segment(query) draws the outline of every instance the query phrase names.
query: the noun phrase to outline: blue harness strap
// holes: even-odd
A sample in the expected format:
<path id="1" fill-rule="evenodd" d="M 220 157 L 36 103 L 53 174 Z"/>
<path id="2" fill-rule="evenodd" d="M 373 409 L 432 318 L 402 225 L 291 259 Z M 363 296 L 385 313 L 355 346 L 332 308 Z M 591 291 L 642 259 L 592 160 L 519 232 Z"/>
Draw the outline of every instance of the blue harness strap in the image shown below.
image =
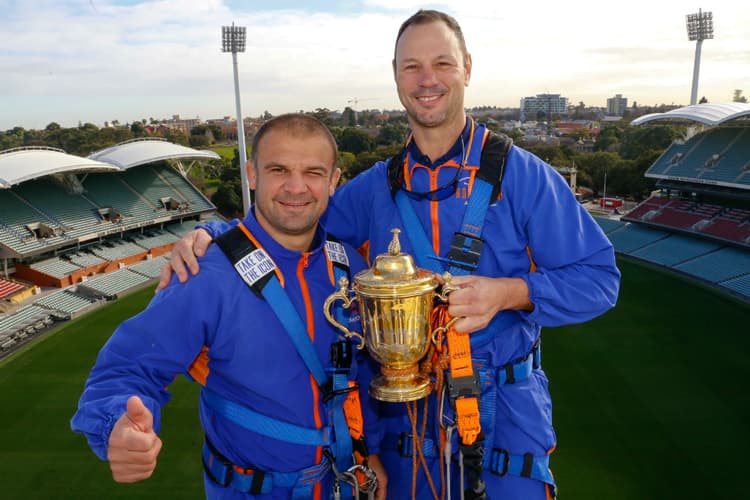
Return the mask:
<path id="1" fill-rule="evenodd" d="M 348 383 L 349 369 L 335 369 L 330 377 L 317 354 L 307 331 L 305 324 L 276 276 L 276 265 L 263 248 L 259 248 L 245 234 L 246 228 L 237 226 L 216 238 L 216 242 L 230 260 L 238 273 L 252 291 L 265 300 L 287 332 L 298 353 L 315 380 L 323 395 L 331 426 L 320 429 L 308 429 L 257 413 L 242 405 L 235 403 L 204 387 L 202 391 L 203 401 L 216 412 L 235 423 L 255 432 L 280 440 L 303 445 L 331 447 L 335 451 L 336 465 L 344 471 L 352 464 L 352 442 L 343 408 L 343 403 L 351 389 Z M 339 242 L 328 240 L 325 244 L 326 257 L 333 265 L 335 281 L 348 275 L 348 259 L 344 248 Z M 345 321 L 343 311 L 336 310 L 338 321 Z M 304 471 L 320 469 L 320 463 Z M 273 473 L 278 479 L 279 473 Z"/>
<path id="2" fill-rule="evenodd" d="M 532 479 L 543 482 L 551 486 L 553 492 L 552 497 L 556 498 L 556 485 L 549 466 L 549 455 L 539 456 L 535 456 L 530 453 L 519 455 L 510 454 L 507 450 L 497 448 L 493 448 L 489 454 L 489 465 L 487 468 L 494 474 L 501 476 L 508 474 Z"/>
<path id="3" fill-rule="evenodd" d="M 254 411 L 243 405 L 238 404 L 205 387 L 201 387 L 201 399 L 207 406 L 219 414 L 238 425 L 259 434 L 279 440 L 301 445 L 318 446 L 331 446 L 331 430 L 328 426 L 320 429 L 314 429 L 300 426 L 273 418 Z"/>
<path id="4" fill-rule="evenodd" d="M 315 484 L 320 482 L 330 469 L 330 464 L 325 457 L 320 463 L 301 470 L 290 472 L 266 472 L 251 468 L 241 468 L 234 465 L 221 455 L 206 438 L 202 451 L 202 463 L 207 474 L 214 482 L 223 487 L 231 487 L 235 490 L 253 495 L 268 494 L 279 487 L 292 489 L 292 499 L 297 500 L 307 500 L 312 497 Z"/>

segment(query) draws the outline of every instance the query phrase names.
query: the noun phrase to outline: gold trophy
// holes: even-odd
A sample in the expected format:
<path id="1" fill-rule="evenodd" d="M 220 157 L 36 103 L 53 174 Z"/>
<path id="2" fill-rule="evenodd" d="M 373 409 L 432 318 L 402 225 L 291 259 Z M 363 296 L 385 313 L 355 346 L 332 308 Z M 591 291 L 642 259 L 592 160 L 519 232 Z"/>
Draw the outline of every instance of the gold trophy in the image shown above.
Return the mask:
<path id="1" fill-rule="evenodd" d="M 436 297 L 447 303 L 447 294 L 457 288 L 449 285 L 450 275 L 445 273 L 442 295 L 435 292 L 438 284 L 432 271 L 416 267 L 413 258 L 407 254 L 402 254 L 398 236 L 400 229 L 392 229 L 393 237 L 386 254 L 381 254 L 376 257 L 373 267 L 355 274 L 352 289 L 354 296 L 350 296 L 347 278 L 342 278 L 339 283 L 340 289 L 328 297 L 324 305 L 324 312 L 327 319 L 348 337 L 355 336 L 361 340 L 360 350 L 365 344 L 373 358 L 381 364 L 381 374 L 375 377 L 370 385 L 370 393 L 376 399 L 389 402 L 404 402 L 417 400 L 425 397 L 432 391 L 429 377 L 419 371 L 419 362 L 428 351 L 429 343 L 437 331 L 446 329 L 451 323 L 431 331 L 430 319 Z M 333 318 L 330 311 L 332 304 L 341 299 L 345 308 L 358 301 L 363 333 L 352 332 Z"/>

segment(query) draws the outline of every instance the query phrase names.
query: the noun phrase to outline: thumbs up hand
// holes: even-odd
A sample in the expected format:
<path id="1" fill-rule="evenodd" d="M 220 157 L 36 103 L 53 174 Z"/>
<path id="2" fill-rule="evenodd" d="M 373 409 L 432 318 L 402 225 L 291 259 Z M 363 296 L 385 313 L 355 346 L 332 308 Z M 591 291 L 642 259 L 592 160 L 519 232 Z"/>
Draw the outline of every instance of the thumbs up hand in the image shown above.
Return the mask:
<path id="1" fill-rule="evenodd" d="M 108 454 L 107 456 L 114 481 L 124 483 L 130 483 L 146 479 L 151 476 L 156 466 L 157 458 L 163 443 L 153 430 L 153 415 L 138 396 L 133 396 L 128 399 L 126 413 L 121 416 L 115 424 L 109 438 Z"/>

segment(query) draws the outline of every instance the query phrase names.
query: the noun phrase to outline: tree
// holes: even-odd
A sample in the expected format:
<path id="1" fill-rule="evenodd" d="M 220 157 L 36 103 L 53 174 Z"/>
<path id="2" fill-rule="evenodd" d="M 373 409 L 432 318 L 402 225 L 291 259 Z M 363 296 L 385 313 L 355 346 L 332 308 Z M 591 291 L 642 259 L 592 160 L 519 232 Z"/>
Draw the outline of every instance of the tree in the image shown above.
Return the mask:
<path id="1" fill-rule="evenodd" d="M 402 122 L 397 122 L 395 123 L 387 123 L 380 128 L 376 141 L 377 145 L 387 145 L 397 143 L 403 143 L 406 139 L 406 135 L 408 128 L 407 124 Z"/>
<path id="2" fill-rule="evenodd" d="M 356 113 L 351 107 L 347 106 L 342 113 L 341 120 L 342 125 L 346 127 L 356 127 L 357 123 Z"/>
<path id="3" fill-rule="evenodd" d="M 614 152 L 619 150 L 622 136 L 622 131 L 617 127 L 613 125 L 608 125 L 602 129 L 594 144 L 594 151 L 601 151 Z"/>
<path id="4" fill-rule="evenodd" d="M 733 97 L 732 101 L 734 102 L 747 103 L 747 99 L 746 97 L 742 95 L 744 90 L 740 89 L 735 89 L 733 93 Z"/>
<path id="5" fill-rule="evenodd" d="M 233 218 L 242 217 L 243 208 L 242 191 L 241 181 L 239 179 L 221 183 L 211 199 L 219 212 L 227 218 Z"/>
<path id="6" fill-rule="evenodd" d="M 195 148 L 206 147 L 210 145 L 209 137 L 205 135 L 195 135 L 191 134 L 189 138 L 189 145 Z"/>
<path id="7" fill-rule="evenodd" d="M 339 150 L 352 152 L 357 155 L 363 152 L 372 150 L 375 141 L 371 135 L 361 129 L 350 127 L 348 127 L 343 129 L 337 139 Z"/>
<path id="8" fill-rule="evenodd" d="M 310 114 L 316 118 L 330 128 L 334 125 L 334 121 L 331 115 L 331 110 L 327 108 L 317 108 Z"/>
<path id="9" fill-rule="evenodd" d="M 647 151 L 653 150 L 664 151 L 676 139 L 683 136 L 685 132 L 685 127 L 667 126 L 656 126 L 652 127 L 629 127 L 624 131 L 620 151 L 620 155 L 625 159 L 636 159 L 643 155 Z"/>
<path id="10" fill-rule="evenodd" d="M 143 122 L 138 121 L 134 121 L 131 125 L 130 129 L 134 136 L 137 137 L 141 137 L 145 135 L 145 131 Z"/>

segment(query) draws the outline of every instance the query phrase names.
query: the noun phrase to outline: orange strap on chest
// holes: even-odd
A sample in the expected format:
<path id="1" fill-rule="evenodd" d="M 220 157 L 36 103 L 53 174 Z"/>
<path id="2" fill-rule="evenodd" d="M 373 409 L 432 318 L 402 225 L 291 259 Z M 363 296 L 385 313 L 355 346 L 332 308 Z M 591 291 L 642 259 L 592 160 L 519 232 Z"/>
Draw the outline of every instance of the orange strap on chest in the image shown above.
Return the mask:
<path id="1" fill-rule="evenodd" d="M 449 399 L 455 407 L 457 430 L 463 444 L 470 445 L 474 443 L 481 430 L 479 414 L 479 403 L 478 399 L 480 393 L 479 380 L 472 365 L 470 339 L 468 333 L 459 333 L 450 326 L 446 335 L 448 348 L 449 362 L 449 375 L 447 379 Z"/>

